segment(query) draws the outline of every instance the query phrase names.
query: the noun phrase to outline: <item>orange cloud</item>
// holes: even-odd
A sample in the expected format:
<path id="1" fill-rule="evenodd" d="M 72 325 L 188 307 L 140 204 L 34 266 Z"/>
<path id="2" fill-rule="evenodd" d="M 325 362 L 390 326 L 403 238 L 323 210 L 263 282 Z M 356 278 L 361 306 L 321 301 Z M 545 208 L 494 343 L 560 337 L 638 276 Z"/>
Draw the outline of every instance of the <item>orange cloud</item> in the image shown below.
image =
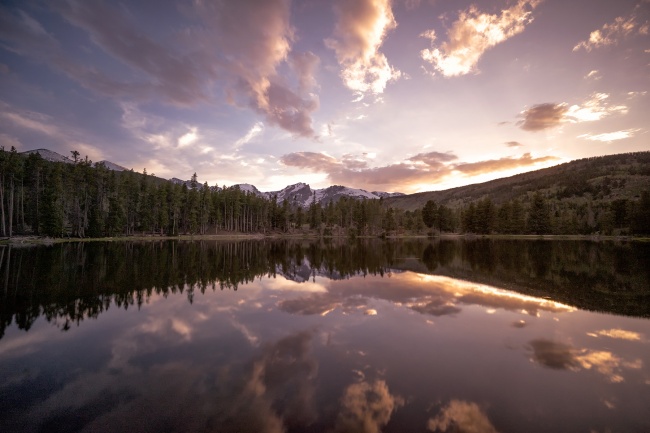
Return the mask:
<path id="1" fill-rule="evenodd" d="M 612 23 L 605 23 L 602 28 L 591 32 L 588 39 L 579 43 L 573 47 L 573 51 L 578 51 L 582 49 L 589 52 L 593 49 L 617 45 L 619 41 L 626 38 L 635 33 L 643 35 L 648 35 L 648 22 L 642 25 L 638 22 L 636 14 L 634 13 L 625 18 L 621 16 L 617 17 Z"/>
<path id="2" fill-rule="evenodd" d="M 414 156 L 408 159 L 410 161 L 423 163 L 431 167 L 439 167 L 445 163 L 457 159 L 457 157 L 450 153 L 431 152 L 427 153 L 421 153 Z"/>
<path id="3" fill-rule="evenodd" d="M 494 160 L 481 161 L 472 163 L 459 164 L 454 167 L 454 169 L 468 175 L 478 175 L 498 171 L 503 171 L 536 164 L 549 161 L 557 160 L 559 158 L 552 156 L 548 156 L 536 158 L 533 158 L 530 153 L 524 153 L 520 158 L 512 157 L 506 157 Z"/>
<path id="4" fill-rule="evenodd" d="M 389 422 L 393 412 L 405 403 L 403 398 L 391 394 L 385 381 L 379 380 L 373 383 L 363 382 L 352 384 L 346 389 L 341 401 L 341 410 L 336 421 L 335 432 L 363 431 L 369 433 L 380 433 L 383 427 Z"/>
<path id="5" fill-rule="evenodd" d="M 496 429 L 492 424 L 487 416 L 484 412 L 476 403 L 459 400 L 452 400 L 448 405 L 441 409 L 440 413 L 436 417 L 429 419 L 427 426 L 430 431 L 453 432 L 459 431 L 464 432 L 498 433 Z"/>
<path id="6" fill-rule="evenodd" d="M 392 12 L 390 0 L 338 0 L 334 7 L 337 16 L 337 20 L 333 37 L 325 40 L 326 46 L 335 51 L 337 59 L 342 68 L 341 76 L 346 86 L 357 93 L 362 97 L 365 93 L 382 94 L 389 81 L 398 79 L 402 74 L 390 65 L 385 55 L 379 51 L 386 34 L 397 26 Z"/>
<path id="7" fill-rule="evenodd" d="M 442 43 L 439 48 L 435 48 L 436 35 L 434 30 L 425 31 L 421 36 L 430 39 L 432 48 L 421 50 L 421 58 L 431 64 L 433 68 L 447 77 L 462 75 L 472 72 L 482 55 L 490 48 L 524 31 L 525 27 L 533 20 L 532 11 L 540 2 L 540 0 L 519 0 L 515 5 L 502 11 L 500 15 L 481 13 L 475 6 L 471 6 L 468 10 L 460 12 L 458 18 L 447 32 L 447 41 Z"/>
<path id="8" fill-rule="evenodd" d="M 505 157 L 500 159 L 481 161 L 469 163 L 455 162 L 457 157 L 450 153 L 431 152 L 418 154 L 402 162 L 378 167 L 368 167 L 367 162 L 345 155 L 341 160 L 321 153 L 309 152 L 297 152 L 282 156 L 280 160 L 286 166 L 311 169 L 317 172 L 327 173 L 330 181 L 335 184 L 350 185 L 371 190 L 383 189 L 393 191 L 399 190 L 408 191 L 421 184 L 434 184 L 457 172 L 467 176 L 474 176 L 487 173 L 529 167 L 540 163 L 558 160 L 555 156 L 532 157 L 530 153 L 526 153 L 519 157 Z"/>

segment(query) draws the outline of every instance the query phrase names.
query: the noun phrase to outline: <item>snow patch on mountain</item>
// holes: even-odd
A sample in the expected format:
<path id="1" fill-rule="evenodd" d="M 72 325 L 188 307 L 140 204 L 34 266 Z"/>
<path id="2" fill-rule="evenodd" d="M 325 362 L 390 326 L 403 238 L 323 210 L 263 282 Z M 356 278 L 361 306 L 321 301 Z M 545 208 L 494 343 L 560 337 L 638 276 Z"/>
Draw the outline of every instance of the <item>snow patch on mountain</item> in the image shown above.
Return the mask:
<path id="1" fill-rule="evenodd" d="M 233 186 L 238 187 L 239 187 L 240 190 L 244 192 L 250 193 L 260 197 L 267 197 L 267 194 L 265 193 L 260 192 L 255 186 L 250 184 L 245 183 L 243 184 L 238 184 Z"/>
<path id="2" fill-rule="evenodd" d="M 35 153 L 45 160 L 53 162 L 74 163 L 71 159 L 64 156 L 56 152 L 46 149 L 36 149 L 23 152 L 20 154 L 27 155 Z"/>
<path id="3" fill-rule="evenodd" d="M 99 164 L 103 164 L 108 170 L 117 171 L 128 171 L 128 169 L 127 168 L 107 160 L 103 160 L 93 164 L 95 167 Z"/>

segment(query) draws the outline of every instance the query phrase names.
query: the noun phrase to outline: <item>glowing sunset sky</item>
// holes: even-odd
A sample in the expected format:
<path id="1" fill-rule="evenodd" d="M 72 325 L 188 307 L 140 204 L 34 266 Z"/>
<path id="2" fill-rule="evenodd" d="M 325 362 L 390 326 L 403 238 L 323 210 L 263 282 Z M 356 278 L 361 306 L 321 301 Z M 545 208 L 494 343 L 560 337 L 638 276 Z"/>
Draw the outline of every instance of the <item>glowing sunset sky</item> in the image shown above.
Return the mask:
<path id="1" fill-rule="evenodd" d="M 370 190 L 411 192 L 443 189 L 541 168 L 577 158 L 650 149 L 648 129 L 650 125 L 650 0 L 497 0 L 468 2 L 464 0 L 224 0 L 110 2 L 80 1 L 3 1 L 0 10 L 0 145 L 22 151 L 44 147 L 68 156 L 73 149 L 95 161 L 104 159 L 163 177 L 188 179 L 194 172 L 210 185 L 255 184 L 261 191 L 276 190 L 300 181 L 319 187 L 338 184 Z"/>

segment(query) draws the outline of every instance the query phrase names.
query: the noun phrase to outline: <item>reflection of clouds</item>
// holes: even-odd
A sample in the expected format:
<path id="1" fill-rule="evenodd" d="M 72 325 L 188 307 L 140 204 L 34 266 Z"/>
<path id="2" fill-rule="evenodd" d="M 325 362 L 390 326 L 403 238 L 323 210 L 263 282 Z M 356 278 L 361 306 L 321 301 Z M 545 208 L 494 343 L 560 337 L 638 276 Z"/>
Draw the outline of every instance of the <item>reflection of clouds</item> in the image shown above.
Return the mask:
<path id="1" fill-rule="evenodd" d="M 538 339 L 530 342 L 530 345 L 533 351 L 533 360 L 544 366 L 552 369 L 578 371 L 582 369 L 588 370 L 591 369 L 605 376 L 609 381 L 614 383 L 623 382 L 622 369 L 642 369 L 642 361 L 638 359 L 631 361 L 626 361 L 609 351 L 597 351 L 586 349 L 577 349 L 569 345 L 545 339 Z"/>
<path id="2" fill-rule="evenodd" d="M 516 328 L 523 328 L 527 326 L 527 323 L 523 320 L 519 320 L 512 323 L 512 326 Z"/>
<path id="3" fill-rule="evenodd" d="M 532 347 L 534 360 L 546 367 L 553 369 L 559 369 L 564 370 L 577 368 L 578 364 L 576 357 L 576 350 L 571 347 L 571 346 L 561 343 L 543 339 L 530 341 L 530 346 Z"/>
<path id="4" fill-rule="evenodd" d="M 388 423 L 394 411 L 399 407 L 404 405 L 404 399 L 391 394 L 385 381 L 379 380 L 372 383 L 364 382 L 355 383 L 347 387 L 341 401 L 341 411 L 338 416 L 336 423 L 335 432 L 354 432 L 377 433 Z"/>
<path id="5" fill-rule="evenodd" d="M 0 356 L 6 357 L 7 356 L 23 356 L 36 351 L 39 350 L 44 342 L 51 342 L 57 338 L 64 338 L 59 329 L 49 327 L 34 330 L 33 328 L 28 334 L 21 333 L 13 336 L 4 336 L 4 337 L 0 346 Z"/>
<path id="6" fill-rule="evenodd" d="M 302 282 L 293 281 L 287 278 L 281 278 L 271 278 L 265 279 L 261 282 L 264 289 L 287 291 L 310 292 L 326 292 L 326 288 L 322 284 L 316 283 L 305 284 Z"/>
<path id="7" fill-rule="evenodd" d="M 439 316 L 448 315 L 458 313 L 462 310 L 453 304 L 441 297 L 434 298 L 435 299 L 410 305 L 410 308 L 415 311 L 423 314 L 427 314 L 439 317 Z"/>
<path id="8" fill-rule="evenodd" d="M 435 432 L 480 433 L 497 433 L 497 431 L 481 408 L 476 403 L 459 400 L 453 400 L 441 410 L 436 417 L 429 419 L 428 424 L 428 429 Z"/>
<path id="9" fill-rule="evenodd" d="M 281 310 L 292 314 L 309 315 L 325 315 L 339 307 L 343 312 L 349 312 L 367 306 L 367 299 L 358 297 L 349 297 L 347 298 L 340 294 L 334 293 L 326 293 L 324 294 L 315 294 L 308 297 L 284 300 L 278 304 Z"/>
<path id="10" fill-rule="evenodd" d="M 144 369 L 137 364 L 121 371 L 118 377 L 111 369 L 80 374 L 25 414 L 30 431 L 47 430 L 48 422 L 74 422 L 79 430 L 97 432 L 130 431 L 174 431 L 183 432 L 206 431 L 211 426 L 216 430 L 229 431 L 281 432 L 310 425 L 316 419 L 316 410 L 313 402 L 314 384 L 319 365 L 310 350 L 314 332 L 301 332 L 287 337 L 268 345 L 248 364 L 236 354 L 232 354 L 232 364 L 215 364 L 210 358 L 203 363 L 190 362 L 183 356 L 180 362 L 172 360 L 151 365 Z M 87 418 L 73 420 L 70 416 L 83 412 Z M 155 348 L 164 351 L 167 345 Z"/>
<path id="11" fill-rule="evenodd" d="M 588 335 L 597 337 L 598 336 L 604 336 L 616 339 L 620 339 L 632 341 L 641 341 L 641 334 L 636 332 L 628 331 L 620 329 L 611 329 L 609 330 L 600 330 L 594 333 L 588 333 Z"/>
<path id="12" fill-rule="evenodd" d="M 243 336 L 247 339 L 251 346 L 257 346 L 259 342 L 259 338 L 246 326 L 242 323 L 234 319 L 233 318 L 231 325 L 237 330 L 241 332 Z"/>
<path id="13" fill-rule="evenodd" d="M 318 364 L 310 351 L 313 332 L 302 332 L 282 339 L 265 348 L 261 356 L 254 362 L 241 394 L 235 399 L 234 404 L 228 416 L 238 420 L 234 428 L 227 428 L 223 430 L 241 431 L 246 425 L 249 431 L 285 431 L 285 424 L 296 425 L 307 425 L 316 419 L 316 412 L 313 402 L 313 396 L 315 389 L 313 382 L 317 374 Z M 251 430 L 248 423 L 251 416 L 262 421 L 259 427 Z"/>
<path id="14" fill-rule="evenodd" d="M 461 312 L 459 305 L 478 305 L 490 308 L 491 310 L 502 309 L 537 316 L 541 310 L 557 313 L 575 311 L 572 307 L 547 299 L 538 298 L 489 286 L 446 277 L 405 272 L 396 274 L 388 281 L 379 277 L 367 278 L 363 281 L 353 280 L 332 281 L 326 289 L 327 293 L 317 293 L 306 297 L 281 301 L 278 305 L 281 310 L 294 314 L 309 315 L 326 314 L 339 307 L 345 312 L 352 312 L 366 305 L 370 299 L 379 299 L 389 301 L 396 305 L 402 305 L 420 313 L 436 316 L 450 315 Z"/>

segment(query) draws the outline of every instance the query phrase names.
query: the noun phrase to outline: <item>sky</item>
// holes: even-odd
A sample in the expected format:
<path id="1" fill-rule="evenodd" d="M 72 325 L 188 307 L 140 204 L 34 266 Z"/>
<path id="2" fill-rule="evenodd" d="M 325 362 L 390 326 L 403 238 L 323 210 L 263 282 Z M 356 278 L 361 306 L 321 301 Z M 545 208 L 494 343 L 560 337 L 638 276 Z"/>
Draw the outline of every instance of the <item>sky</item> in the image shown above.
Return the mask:
<path id="1" fill-rule="evenodd" d="M 263 191 L 273 191 L 301 181 L 317 189 L 335 184 L 370 190 L 408 193 L 438 190 L 490 180 L 586 157 L 650 150 L 650 0 L 315 0 L 73 1 L 1 1 L 0 6 L 0 146 L 21 151 L 46 148 L 67 156 L 74 150 L 94 161 L 106 160 L 160 177 L 188 179 L 196 172 L 200 182 L 222 186 L 248 182 Z"/>

